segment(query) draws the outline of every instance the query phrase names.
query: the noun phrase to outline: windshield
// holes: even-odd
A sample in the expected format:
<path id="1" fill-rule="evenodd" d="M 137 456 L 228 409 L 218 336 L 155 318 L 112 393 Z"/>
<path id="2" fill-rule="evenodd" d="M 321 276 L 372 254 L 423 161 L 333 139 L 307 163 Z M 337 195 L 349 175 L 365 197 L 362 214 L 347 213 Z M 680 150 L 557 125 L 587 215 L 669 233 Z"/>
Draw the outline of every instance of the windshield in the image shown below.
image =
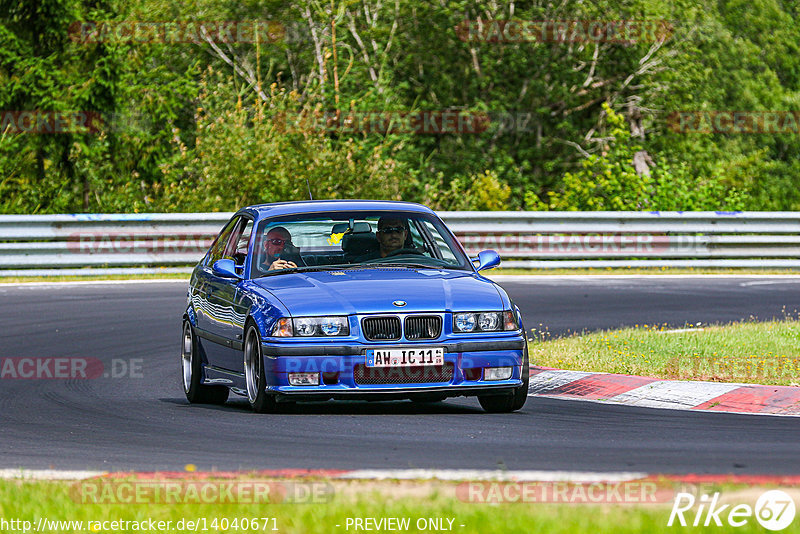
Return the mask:
<path id="1" fill-rule="evenodd" d="M 399 266 L 472 270 L 472 265 L 440 220 L 424 213 L 375 211 L 369 212 L 305 214 L 262 220 L 253 239 L 251 270 L 252 278 L 292 271 Z"/>

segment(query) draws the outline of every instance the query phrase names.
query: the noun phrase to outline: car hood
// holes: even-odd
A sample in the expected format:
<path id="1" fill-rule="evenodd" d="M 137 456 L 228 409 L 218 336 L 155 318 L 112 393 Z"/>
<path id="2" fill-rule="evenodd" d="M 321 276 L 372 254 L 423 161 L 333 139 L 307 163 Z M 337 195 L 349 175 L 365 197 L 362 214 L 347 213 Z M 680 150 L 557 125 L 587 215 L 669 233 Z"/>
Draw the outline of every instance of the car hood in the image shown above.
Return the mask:
<path id="1" fill-rule="evenodd" d="M 391 312 L 503 310 L 503 301 L 494 283 L 473 273 L 432 269 L 381 268 L 375 269 L 291 273 L 269 276 L 254 280 L 255 284 L 271 293 L 281 301 L 293 316 L 361 314 Z M 393 301 L 405 301 L 407 305 L 400 307 L 394 306 Z"/>

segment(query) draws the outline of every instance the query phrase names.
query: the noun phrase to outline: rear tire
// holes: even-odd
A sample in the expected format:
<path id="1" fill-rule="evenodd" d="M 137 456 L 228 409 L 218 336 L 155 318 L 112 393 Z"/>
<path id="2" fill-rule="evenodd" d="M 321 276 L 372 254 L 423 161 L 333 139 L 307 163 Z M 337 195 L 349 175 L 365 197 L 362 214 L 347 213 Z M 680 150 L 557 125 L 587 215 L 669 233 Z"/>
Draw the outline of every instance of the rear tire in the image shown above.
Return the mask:
<path id="1" fill-rule="evenodd" d="M 523 352 L 522 371 L 522 385 L 514 389 L 513 393 L 500 396 L 494 396 L 486 395 L 478 397 L 479 403 L 484 410 L 491 413 L 507 413 L 519 410 L 523 407 L 527 400 L 529 387 L 529 377 L 530 373 L 527 337 L 524 332 L 523 326 L 524 347 Z"/>
<path id="2" fill-rule="evenodd" d="M 184 391 L 189 403 L 221 405 L 225 403 L 229 394 L 228 388 L 224 386 L 210 386 L 202 384 L 202 363 L 199 354 L 199 347 L 197 343 L 197 338 L 189 321 L 185 320 L 183 324 L 182 341 L 182 374 Z"/>
<path id="3" fill-rule="evenodd" d="M 243 350 L 245 375 L 248 400 L 253 411 L 257 413 L 273 413 L 277 411 L 277 403 L 273 394 L 268 394 L 266 390 L 266 378 L 261 347 L 260 335 L 255 325 L 250 324 L 247 329 Z"/>

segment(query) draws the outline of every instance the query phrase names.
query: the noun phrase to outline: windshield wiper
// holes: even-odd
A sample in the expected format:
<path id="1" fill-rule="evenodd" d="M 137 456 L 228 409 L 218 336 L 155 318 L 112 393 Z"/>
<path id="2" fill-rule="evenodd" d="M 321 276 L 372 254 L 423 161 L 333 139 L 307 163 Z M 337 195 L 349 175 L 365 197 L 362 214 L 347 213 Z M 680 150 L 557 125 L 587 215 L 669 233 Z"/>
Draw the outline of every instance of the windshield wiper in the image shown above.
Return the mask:
<path id="1" fill-rule="evenodd" d="M 298 267 L 295 271 L 302 272 L 325 271 L 329 270 L 334 271 L 356 268 L 360 267 L 360 264 L 340 264 L 336 265 L 328 265 L 310 266 Z"/>
<path id="2" fill-rule="evenodd" d="M 342 264 L 340 265 L 329 265 L 309 266 L 305 266 L 290 268 L 278 269 L 266 272 L 263 276 L 271 276 L 279 274 L 283 274 L 301 272 L 336 271 L 361 267 L 361 264 Z"/>
<path id="3" fill-rule="evenodd" d="M 439 269 L 441 267 L 426 264 L 403 262 L 380 262 L 376 263 L 365 263 L 360 265 L 366 267 L 395 267 L 416 268 Z"/>
<path id="4" fill-rule="evenodd" d="M 337 265 L 304 266 L 293 268 L 278 269 L 264 273 L 261 277 L 268 276 L 273 276 L 281 274 L 308 272 L 335 271 L 354 269 L 398 267 L 402 268 L 423 269 L 440 269 L 442 267 L 424 264 L 403 262 L 377 262 L 375 263 L 341 264 Z"/>

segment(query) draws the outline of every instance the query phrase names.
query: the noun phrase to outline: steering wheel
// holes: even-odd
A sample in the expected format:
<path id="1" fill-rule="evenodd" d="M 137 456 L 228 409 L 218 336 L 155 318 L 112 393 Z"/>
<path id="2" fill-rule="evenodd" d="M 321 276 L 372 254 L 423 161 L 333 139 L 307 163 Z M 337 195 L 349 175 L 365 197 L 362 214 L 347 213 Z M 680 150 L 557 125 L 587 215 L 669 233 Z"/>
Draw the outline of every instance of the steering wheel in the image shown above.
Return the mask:
<path id="1" fill-rule="evenodd" d="M 424 255 L 424 252 L 418 249 L 414 248 L 402 248 L 396 250 L 389 253 L 386 257 L 390 257 L 399 255 L 403 254 L 407 254 Z"/>

